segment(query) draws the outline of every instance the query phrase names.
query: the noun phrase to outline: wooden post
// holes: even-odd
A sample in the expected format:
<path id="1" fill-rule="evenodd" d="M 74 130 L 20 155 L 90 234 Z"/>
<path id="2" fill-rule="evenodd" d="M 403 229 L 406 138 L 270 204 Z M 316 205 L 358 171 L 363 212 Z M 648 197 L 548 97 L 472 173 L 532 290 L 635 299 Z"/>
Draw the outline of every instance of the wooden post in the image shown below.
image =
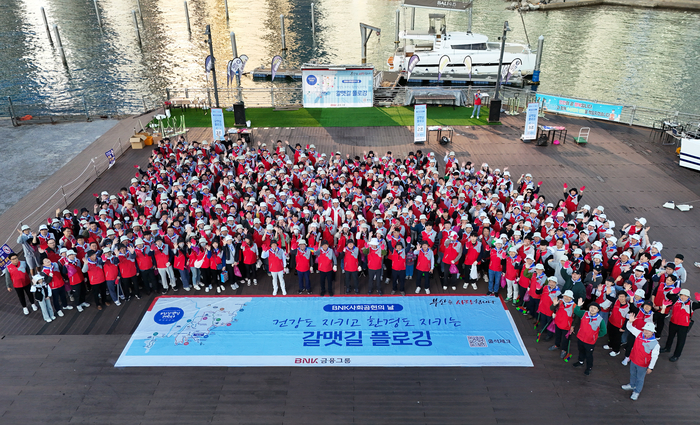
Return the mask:
<path id="1" fill-rule="evenodd" d="M 53 41 L 51 35 L 50 30 L 46 16 L 45 11 L 43 7 L 41 7 L 41 12 L 44 24 L 48 39 L 49 39 L 49 43 L 53 46 Z"/>

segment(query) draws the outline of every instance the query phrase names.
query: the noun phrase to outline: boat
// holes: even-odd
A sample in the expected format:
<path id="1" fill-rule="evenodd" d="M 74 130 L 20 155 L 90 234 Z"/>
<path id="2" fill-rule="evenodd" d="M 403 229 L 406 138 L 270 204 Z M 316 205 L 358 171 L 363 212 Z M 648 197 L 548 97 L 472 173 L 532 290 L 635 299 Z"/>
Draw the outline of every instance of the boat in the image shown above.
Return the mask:
<path id="1" fill-rule="evenodd" d="M 429 18 L 429 27 L 427 32 L 405 30 L 398 32 L 402 44 L 387 61 L 389 72 L 402 72 L 412 80 L 438 80 L 438 67 L 442 57 L 447 56 L 449 61 L 440 78 L 441 81 L 477 82 L 496 83 L 501 47 L 501 42 L 490 42 L 487 36 L 466 31 L 447 31 L 444 14 L 430 13 Z M 525 44 L 505 42 L 502 65 L 511 69 L 510 83 L 521 84 L 523 79 L 531 78 L 536 63 L 536 52 Z M 412 72 L 407 73 L 409 62 L 414 55 L 419 57 Z M 471 71 L 464 61 L 468 56 L 471 61 Z"/>

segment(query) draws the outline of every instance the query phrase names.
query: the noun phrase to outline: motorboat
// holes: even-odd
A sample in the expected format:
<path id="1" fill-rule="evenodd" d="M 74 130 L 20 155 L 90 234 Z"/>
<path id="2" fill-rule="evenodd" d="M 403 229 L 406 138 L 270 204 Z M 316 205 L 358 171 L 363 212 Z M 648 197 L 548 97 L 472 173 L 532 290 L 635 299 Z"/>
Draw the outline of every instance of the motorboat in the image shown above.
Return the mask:
<path id="1" fill-rule="evenodd" d="M 446 81 L 453 80 L 496 83 L 501 47 L 501 42 L 490 42 L 487 36 L 470 32 L 447 32 L 444 14 L 429 14 L 429 25 L 428 32 L 405 30 L 399 32 L 399 38 L 402 42 L 387 62 L 390 72 L 406 72 L 413 56 L 418 56 L 418 61 L 410 74 L 410 79 L 425 80 L 438 80 L 438 69 L 441 58 L 448 57 L 449 61 L 439 80 Z M 531 77 L 535 67 L 536 53 L 527 44 L 505 43 L 502 65 L 510 69 L 509 81 L 518 82 Z M 471 63 L 471 68 L 465 64 L 465 59 Z"/>

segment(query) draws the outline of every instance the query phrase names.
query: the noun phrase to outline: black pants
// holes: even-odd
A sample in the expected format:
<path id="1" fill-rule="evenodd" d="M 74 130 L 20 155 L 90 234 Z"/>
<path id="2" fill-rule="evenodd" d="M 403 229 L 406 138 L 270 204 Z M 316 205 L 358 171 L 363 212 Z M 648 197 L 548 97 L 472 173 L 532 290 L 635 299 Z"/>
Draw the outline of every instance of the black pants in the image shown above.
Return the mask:
<path id="1" fill-rule="evenodd" d="M 211 272 L 215 271 L 208 268 L 202 268 L 201 271 L 202 277 L 202 281 L 204 286 L 207 287 L 214 284 L 215 283 L 213 279 L 213 273 Z"/>
<path id="2" fill-rule="evenodd" d="M 533 318 L 537 319 L 537 310 L 539 306 L 540 300 L 541 299 L 536 299 L 532 297 L 528 300 L 527 308 L 528 312 Z"/>
<path id="3" fill-rule="evenodd" d="M 586 362 L 586 369 L 592 369 L 593 363 L 593 353 L 595 345 L 593 344 L 589 344 L 585 343 L 578 339 L 578 348 L 579 352 L 578 359 L 579 363 Z"/>
<path id="4" fill-rule="evenodd" d="M 106 296 L 107 286 L 106 282 L 103 282 L 99 284 L 92 285 L 92 289 L 94 300 L 96 306 L 104 305 L 106 300 Z"/>
<path id="5" fill-rule="evenodd" d="M 673 356 L 676 357 L 680 357 L 682 353 L 686 340 L 687 335 L 690 327 L 688 326 L 683 326 L 671 323 L 669 325 L 669 334 L 664 348 L 670 350 L 673 344 L 673 341 L 676 335 L 678 336 L 678 341 Z"/>
<path id="6" fill-rule="evenodd" d="M 653 316 L 653 320 L 656 324 L 656 330 L 655 334 L 660 338 L 662 334 L 662 332 L 665 326 L 665 318 L 668 316 L 659 312 L 654 312 Z"/>
<path id="7" fill-rule="evenodd" d="M 379 294 L 382 294 L 382 288 L 381 284 L 382 274 L 382 269 L 374 270 L 369 268 L 368 279 L 368 292 L 371 293 L 374 289 L 375 285 Z"/>
<path id="8" fill-rule="evenodd" d="M 405 280 L 406 274 L 405 270 L 392 270 L 392 275 L 391 279 L 392 285 L 392 290 L 396 291 L 398 285 L 398 290 L 405 293 Z"/>
<path id="9" fill-rule="evenodd" d="M 552 316 L 547 316 L 541 313 L 539 313 L 539 319 L 538 334 L 546 333 L 550 332 L 546 330 L 552 320 Z"/>
<path id="10" fill-rule="evenodd" d="M 135 295 L 140 297 L 140 291 L 138 283 L 136 282 L 135 277 L 124 278 L 124 277 L 120 278 L 123 291 L 126 298 L 128 299 Z"/>
<path id="11" fill-rule="evenodd" d="M 244 278 L 249 279 L 256 279 L 256 267 L 255 263 L 251 264 L 243 264 L 243 266 L 242 273 Z"/>
<path id="12" fill-rule="evenodd" d="M 145 270 L 141 270 L 141 273 L 140 273 L 144 288 L 149 294 L 157 287 L 157 283 L 154 271 L 153 269 L 149 269 Z"/>
<path id="13" fill-rule="evenodd" d="M 617 327 L 607 322 L 607 332 L 609 339 L 609 345 L 613 352 L 619 353 L 621 348 L 621 340 L 623 332 L 620 332 L 620 328 Z"/>
<path id="14" fill-rule="evenodd" d="M 65 287 L 61 285 L 60 287 L 52 290 L 52 299 L 53 305 L 55 312 L 57 312 L 68 305 Z"/>
<path id="15" fill-rule="evenodd" d="M 626 345 L 625 346 L 625 356 L 626 358 L 630 357 L 631 352 L 633 348 L 636 338 L 631 332 L 628 336 Z"/>
<path id="16" fill-rule="evenodd" d="M 333 278 L 334 272 L 330 271 L 326 272 L 320 271 L 320 281 L 321 293 L 322 295 L 326 293 L 326 280 L 328 283 L 328 293 L 333 296 Z"/>
<path id="17" fill-rule="evenodd" d="M 417 288 L 420 288 L 429 289 L 431 274 L 430 272 L 426 271 L 421 271 L 417 270 L 413 273 L 417 276 L 417 283 L 416 281 Z"/>
<path id="18" fill-rule="evenodd" d="M 560 349 L 569 351 L 569 340 L 570 336 L 567 337 L 569 330 L 564 330 L 555 325 L 555 341 L 554 345 Z"/>
<path id="19" fill-rule="evenodd" d="M 519 285 L 518 286 L 518 291 L 519 297 L 518 299 L 522 302 L 526 293 L 528 288 L 523 287 Z"/>
<path id="20" fill-rule="evenodd" d="M 71 290 L 73 294 L 73 299 L 74 299 L 73 303 L 75 307 L 79 306 L 85 302 L 85 292 L 83 288 L 83 283 L 81 283 L 77 285 L 71 285 Z"/>
<path id="21" fill-rule="evenodd" d="M 354 290 L 355 292 L 359 292 L 358 280 L 358 272 L 356 271 L 346 271 L 344 280 L 346 292 L 350 291 L 351 282 L 354 286 Z"/>
<path id="22" fill-rule="evenodd" d="M 34 297 L 30 290 L 31 286 L 32 285 L 28 285 L 20 288 L 14 288 L 17 294 L 21 304 L 23 308 L 27 308 L 27 303 L 25 298 L 25 294 L 29 299 L 29 303 L 32 304 L 35 302 Z"/>

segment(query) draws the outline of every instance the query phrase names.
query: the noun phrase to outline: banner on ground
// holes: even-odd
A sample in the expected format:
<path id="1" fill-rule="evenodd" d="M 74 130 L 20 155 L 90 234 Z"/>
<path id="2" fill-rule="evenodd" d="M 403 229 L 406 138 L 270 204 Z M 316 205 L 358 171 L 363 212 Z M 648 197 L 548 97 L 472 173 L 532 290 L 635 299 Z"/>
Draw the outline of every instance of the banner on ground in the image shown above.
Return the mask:
<path id="1" fill-rule="evenodd" d="M 546 111 L 569 115 L 583 117 L 600 119 L 614 121 L 620 121 L 620 117 L 623 109 L 623 105 L 615 105 L 594 103 L 586 101 L 548 95 L 536 94 L 536 100 L 544 99 L 543 110 Z"/>
<path id="2" fill-rule="evenodd" d="M 224 136 L 226 133 L 224 121 L 223 109 L 219 108 L 212 108 L 211 111 L 212 126 L 213 136 L 213 140 L 224 140 Z"/>
<path id="3" fill-rule="evenodd" d="M 7 266 L 10 262 L 9 257 L 13 252 L 13 250 L 6 244 L 4 244 L 0 249 L 0 272 L 4 271 Z"/>
<path id="4" fill-rule="evenodd" d="M 539 103 L 535 102 L 527 104 L 525 124 L 525 128 L 523 136 L 523 140 L 532 140 L 536 139 L 537 135 L 537 130 L 539 107 Z"/>
<path id="5" fill-rule="evenodd" d="M 113 149 L 109 149 L 105 154 L 109 162 L 109 164 L 108 168 L 111 168 L 114 164 L 116 160 L 115 156 L 114 151 Z"/>
<path id="6" fill-rule="evenodd" d="M 290 296 L 215 296 L 185 297 L 169 296 L 157 298 L 148 310 L 114 366 L 348 366 L 380 366 L 384 367 L 405 366 L 425 367 L 444 366 L 533 366 L 532 362 L 512 319 L 500 298 L 481 296 L 429 296 L 382 297 L 341 297 L 333 298 Z"/>
<path id="7" fill-rule="evenodd" d="M 427 137 L 426 138 L 427 114 L 427 106 L 424 104 L 416 104 L 414 107 L 414 143 L 419 142 L 425 142 Z"/>
<path id="8" fill-rule="evenodd" d="M 373 85 L 374 69 L 370 67 L 329 67 L 327 68 L 302 68 L 303 94 L 303 103 L 305 108 L 324 107 L 373 107 Z"/>

